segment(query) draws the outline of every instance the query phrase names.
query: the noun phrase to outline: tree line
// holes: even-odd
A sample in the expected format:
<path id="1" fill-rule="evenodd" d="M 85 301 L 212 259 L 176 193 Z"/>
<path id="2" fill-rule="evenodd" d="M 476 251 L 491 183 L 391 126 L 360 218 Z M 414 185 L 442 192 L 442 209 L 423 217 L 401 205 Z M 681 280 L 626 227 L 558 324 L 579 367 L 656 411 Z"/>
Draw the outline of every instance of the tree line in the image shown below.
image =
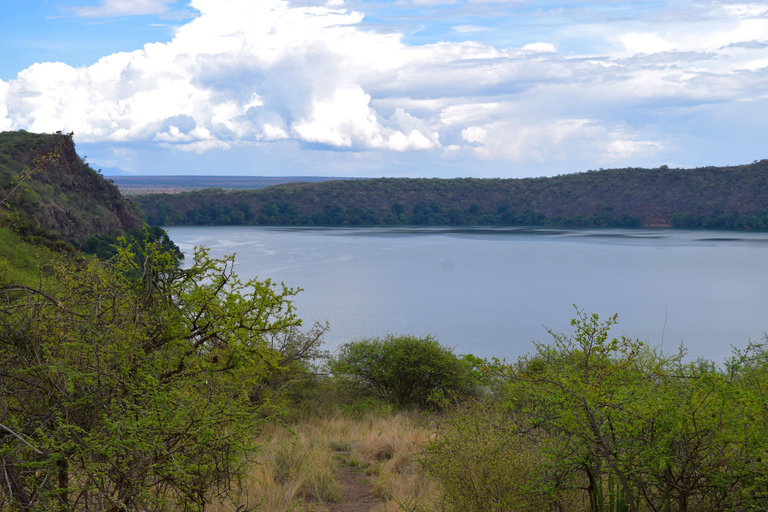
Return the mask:
<path id="1" fill-rule="evenodd" d="M 246 191 L 213 189 L 175 194 L 155 194 L 135 196 L 148 222 L 160 225 L 409 225 L 552 225 L 582 227 L 674 227 L 759 230 L 766 229 L 765 219 L 768 214 L 768 159 L 748 165 L 722 168 L 678 169 L 619 169 L 592 171 L 544 178 L 504 179 L 404 179 L 392 178 L 341 180 L 318 183 L 293 183 Z M 727 219 L 736 214 L 742 221 L 732 222 Z"/>
<path id="2" fill-rule="evenodd" d="M 347 208 L 336 203 L 325 205 L 321 211 L 304 215 L 288 202 L 272 202 L 265 205 L 259 214 L 255 213 L 250 204 L 240 200 L 235 206 L 224 206 L 214 203 L 189 209 L 183 216 L 166 208 L 161 208 L 159 214 L 147 214 L 147 223 L 155 225 L 251 225 L 274 226 L 364 226 L 387 225 L 453 225 L 546 226 L 593 227 L 641 227 L 640 220 L 627 214 L 617 215 L 611 207 L 604 206 L 588 217 L 583 215 L 548 218 L 545 214 L 528 210 L 519 211 L 507 206 L 500 206 L 493 212 L 483 212 L 475 203 L 465 209 L 459 206 L 445 207 L 434 201 L 428 204 L 419 202 L 409 211 L 402 203 L 394 202 L 389 212 L 382 217 L 375 209 L 355 206 Z"/>

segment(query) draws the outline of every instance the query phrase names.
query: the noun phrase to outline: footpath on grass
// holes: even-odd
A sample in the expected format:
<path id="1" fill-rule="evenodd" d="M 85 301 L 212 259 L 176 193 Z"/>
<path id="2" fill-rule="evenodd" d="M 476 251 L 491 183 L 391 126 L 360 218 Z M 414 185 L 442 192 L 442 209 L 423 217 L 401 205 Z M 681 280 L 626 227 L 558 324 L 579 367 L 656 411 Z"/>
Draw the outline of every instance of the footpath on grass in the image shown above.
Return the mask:
<path id="1" fill-rule="evenodd" d="M 378 505 L 384 502 L 375 496 L 369 475 L 357 468 L 351 467 L 345 464 L 341 461 L 337 461 L 338 466 L 337 471 L 337 477 L 342 489 L 339 503 L 330 503 L 323 506 L 322 510 L 325 512 L 367 512 L 371 511 Z"/>

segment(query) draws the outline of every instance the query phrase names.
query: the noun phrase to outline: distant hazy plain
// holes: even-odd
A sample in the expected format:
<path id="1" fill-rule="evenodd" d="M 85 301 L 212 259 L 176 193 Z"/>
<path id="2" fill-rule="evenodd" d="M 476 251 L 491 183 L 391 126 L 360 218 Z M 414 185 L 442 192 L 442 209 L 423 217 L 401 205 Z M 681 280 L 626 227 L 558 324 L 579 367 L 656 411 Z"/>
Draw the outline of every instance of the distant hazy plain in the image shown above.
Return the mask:
<path id="1" fill-rule="evenodd" d="M 332 329 L 326 339 L 329 350 L 352 339 L 395 333 L 421 335 L 432 334 L 459 353 L 512 358 L 534 350 L 533 341 L 549 342 L 548 328 L 569 334 L 574 303 L 586 312 L 606 317 L 617 312 L 620 320 L 612 335 L 625 334 L 675 352 L 683 340 L 691 358 L 702 356 L 720 363 L 730 354 L 731 344 L 741 347 L 761 339 L 768 328 L 768 234 L 664 230 L 574 230 L 503 228 L 274 228 L 252 227 L 170 227 L 170 237 L 188 254 L 197 244 L 209 247 L 214 256 L 236 253 L 240 277 L 269 278 L 303 290 L 294 301 L 307 326 L 316 321 L 329 321 Z"/>

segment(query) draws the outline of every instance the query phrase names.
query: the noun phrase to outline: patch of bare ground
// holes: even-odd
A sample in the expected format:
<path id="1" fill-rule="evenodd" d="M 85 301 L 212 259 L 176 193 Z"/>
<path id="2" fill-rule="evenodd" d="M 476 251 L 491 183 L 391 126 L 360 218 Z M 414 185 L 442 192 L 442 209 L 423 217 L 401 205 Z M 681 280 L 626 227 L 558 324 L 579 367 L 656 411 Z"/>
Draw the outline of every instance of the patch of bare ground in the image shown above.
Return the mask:
<path id="1" fill-rule="evenodd" d="M 371 477 L 364 472 L 359 468 L 351 467 L 337 460 L 338 467 L 336 472 L 337 480 L 341 487 L 341 493 L 339 502 L 335 503 L 325 504 L 319 510 L 325 512 L 367 512 L 375 509 L 379 503 L 383 505 L 384 501 L 376 496 L 374 492 L 374 486 L 371 481 Z M 343 452 L 339 454 L 345 457 L 349 456 L 349 452 Z"/>

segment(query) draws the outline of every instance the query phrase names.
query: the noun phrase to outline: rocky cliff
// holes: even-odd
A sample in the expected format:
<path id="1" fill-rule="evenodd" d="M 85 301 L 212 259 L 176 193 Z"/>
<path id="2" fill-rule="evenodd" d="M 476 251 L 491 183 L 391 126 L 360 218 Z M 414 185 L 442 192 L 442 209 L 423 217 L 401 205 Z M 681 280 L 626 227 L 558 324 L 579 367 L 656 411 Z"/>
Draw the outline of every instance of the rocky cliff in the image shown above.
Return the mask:
<path id="1" fill-rule="evenodd" d="M 8 198 L 4 215 L 6 224 L 24 225 L 58 233 L 65 239 L 72 242 L 81 242 L 94 235 L 104 235 L 118 231 L 126 232 L 143 224 L 135 204 L 125 199 L 114 184 L 89 166 L 78 156 L 71 138 L 62 134 L 36 134 L 20 131 L 0 133 L 0 201 L 19 183 L 24 173 L 39 166 L 36 162 L 55 151 L 58 155 L 37 171 Z"/>

